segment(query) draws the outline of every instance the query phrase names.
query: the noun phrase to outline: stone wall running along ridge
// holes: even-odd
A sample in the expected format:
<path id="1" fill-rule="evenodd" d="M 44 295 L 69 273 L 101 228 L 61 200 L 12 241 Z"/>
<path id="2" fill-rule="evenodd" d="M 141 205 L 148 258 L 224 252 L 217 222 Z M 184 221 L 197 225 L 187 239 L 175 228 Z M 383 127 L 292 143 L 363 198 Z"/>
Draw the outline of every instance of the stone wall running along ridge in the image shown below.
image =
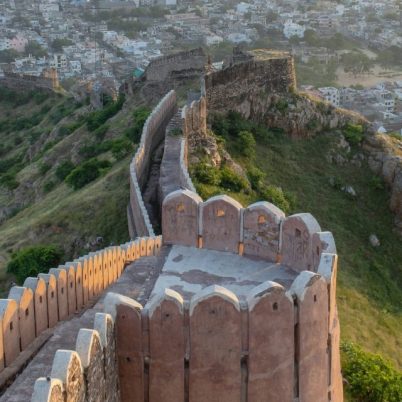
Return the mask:
<path id="1" fill-rule="evenodd" d="M 113 246 L 87 255 L 50 270 L 48 274 L 40 274 L 36 277 L 28 277 L 22 286 L 12 286 L 7 299 L 0 299 L 0 374 L 5 369 L 12 366 L 21 353 L 27 349 L 42 333 L 52 328 L 59 322 L 70 318 L 87 307 L 90 302 L 99 295 L 120 277 L 126 265 L 142 256 L 158 255 L 161 245 L 161 237 L 148 237 L 135 240 L 119 246 Z"/>
<path id="2" fill-rule="evenodd" d="M 170 91 L 159 103 L 148 118 L 144 126 L 139 147 L 130 165 L 130 202 L 128 208 L 128 218 L 129 230 L 131 238 L 139 236 L 154 236 L 154 231 L 142 197 L 142 192 L 148 179 L 152 155 L 156 147 L 164 140 L 166 128 L 177 109 L 176 92 Z"/>

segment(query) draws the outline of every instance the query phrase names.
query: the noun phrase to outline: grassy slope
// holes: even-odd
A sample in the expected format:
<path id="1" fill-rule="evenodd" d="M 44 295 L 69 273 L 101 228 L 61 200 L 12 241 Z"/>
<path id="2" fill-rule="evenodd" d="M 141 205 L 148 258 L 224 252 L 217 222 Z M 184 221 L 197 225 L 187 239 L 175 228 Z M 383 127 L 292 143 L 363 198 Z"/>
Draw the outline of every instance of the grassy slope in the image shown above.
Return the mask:
<path id="1" fill-rule="evenodd" d="M 74 191 L 55 177 L 55 169 L 60 162 L 70 159 L 77 165 L 84 159 L 77 153 L 84 144 L 98 142 L 93 133 L 87 131 L 85 124 L 70 134 L 62 136 L 58 134 L 60 127 L 76 122 L 78 114 L 88 114 L 86 106 L 79 108 L 71 107 L 61 121 L 51 120 L 52 115 L 62 103 L 71 106 L 72 100 L 64 97 L 51 97 L 38 105 L 33 101 L 16 106 L 4 101 L 0 101 L 0 121 L 31 116 L 38 112 L 47 104 L 50 110 L 45 113 L 39 124 L 32 129 L 0 130 L 0 142 L 13 145 L 0 159 L 9 159 L 17 155 L 25 154 L 22 164 L 15 167 L 17 180 L 25 186 L 12 191 L 0 186 L 0 204 L 11 206 L 17 197 L 22 198 L 25 190 L 31 192 L 24 199 L 24 208 L 17 210 L 15 215 L 0 224 L 0 292 L 7 290 L 11 279 L 6 274 L 5 267 L 13 251 L 32 244 L 59 244 L 64 250 L 66 259 L 88 252 L 87 243 L 93 243 L 91 249 L 97 248 L 126 241 L 128 237 L 126 217 L 126 208 L 129 194 L 128 167 L 132 152 L 124 159 L 117 161 L 109 151 L 97 157 L 112 161 L 113 167 L 107 174 L 78 191 Z M 128 100 L 121 111 L 107 122 L 110 127 L 105 136 L 105 140 L 111 140 L 122 137 L 123 131 L 130 126 L 132 113 L 136 106 L 132 100 Z M 53 181 L 56 186 L 49 192 L 43 191 L 48 181 Z M 33 130 L 42 134 L 32 142 L 31 134 Z M 103 241 L 94 246 L 97 237 L 103 237 Z M 30 148 L 31 158 L 27 156 Z M 44 164 L 48 167 L 41 171 Z M 15 143 L 15 137 L 21 138 Z M 50 142 L 52 146 L 45 147 Z"/>
<path id="2" fill-rule="evenodd" d="M 0 226 L 0 249 L 3 256 L 7 259 L 12 251 L 28 245 L 37 244 L 56 244 L 63 247 L 67 258 L 88 252 L 84 244 L 89 241 L 95 241 L 97 236 L 103 237 L 103 245 L 127 241 L 129 237 L 125 212 L 128 201 L 129 188 L 127 167 L 130 160 L 125 159 L 114 166 L 108 174 L 78 191 L 73 190 L 62 184 L 40 201 L 25 209 Z M 5 268 L 4 263 L 0 272 L 4 288 L 7 288 Z"/>
<path id="3" fill-rule="evenodd" d="M 398 367 L 402 368 L 402 343 L 400 335 L 402 331 L 402 253 L 401 240 L 392 231 L 392 215 L 387 207 L 389 199 L 386 191 L 375 189 L 372 183 L 373 175 L 367 166 L 358 167 L 348 164 L 342 167 L 329 164 L 324 157 L 331 147 L 331 137 L 322 136 L 309 140 L 294 141 L 281 136 L 273 140 L 269 146 L 258 145 L 256 164 L 266 173 L 268 182 L 282 187 L 284 191 L 292 193 L 297 201 L 293 212 L 310 212 L 317 218 L 323 230 L 328 230 L 334 233 L 339 254 L 338 301 L 343 339 L 355 341 L 372 352 L 378 352 L 393 360 Z M 351 185 L 357 191 L 357 199 L 352 199 L 329 183 L 331 175 L 344 185 Z M 371 233 L 377 234 L 382 246 L 376 249 L 370 246 L 368 239 Z"/>

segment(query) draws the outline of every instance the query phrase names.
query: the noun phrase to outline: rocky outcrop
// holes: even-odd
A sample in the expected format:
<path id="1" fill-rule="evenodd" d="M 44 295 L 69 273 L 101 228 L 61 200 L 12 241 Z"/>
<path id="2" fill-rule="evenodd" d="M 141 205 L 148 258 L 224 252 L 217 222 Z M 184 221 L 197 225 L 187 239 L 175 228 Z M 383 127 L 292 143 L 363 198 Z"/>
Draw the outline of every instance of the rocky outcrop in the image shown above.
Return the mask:
<path id="1" fill-rule="evenodd" d="M 402 142 L 386 135 L 378 134 L 367 136 L 363 145 L 364 150 L 368 153 L 368 164 L 375 174 L 381 176 L 390 189 L 391 195 L 390 208 L 395 215 L 395 223 L 399 232 L 402 233 Z"/>

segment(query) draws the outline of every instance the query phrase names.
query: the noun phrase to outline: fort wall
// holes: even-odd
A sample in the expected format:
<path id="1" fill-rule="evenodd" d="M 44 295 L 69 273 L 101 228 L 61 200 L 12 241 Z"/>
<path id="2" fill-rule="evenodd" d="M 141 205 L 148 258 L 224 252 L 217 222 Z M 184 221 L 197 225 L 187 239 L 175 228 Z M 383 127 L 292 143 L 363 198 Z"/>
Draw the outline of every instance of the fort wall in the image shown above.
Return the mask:
<path id="1" fill-rule="evenodd" d="M 302 271 L 287 291 L 280 283 L 266 282 L 254 288 L 243 302 L 227 288 L 215 285 L 203 289 L 186 302 L 181 294 L 171 289 L 156 295 L 144 306 L 129 298 L 112 293 L 106 295 L 104 313 L 97 313 L 93 330 L 81 329 L 77 338 L 76 351 L 58 351 L 55 356 L 51 378 L 47 380 L 46 399 L 35 399 L 44 384 L 44 379 L 37 379 L 33 401 L 59 401 L 50 397 L 52 390 L 51 384 L 62 384 L 68 401 L 113 401 L 183 402 L 187 400 L 194 402 L 231 402 L 245 399 L 251 402 L 266 401 L 342 401 L 342 383 L 333 383 L 333 372 L 340 368 L 333 362 L 339 359 L 339 350 L 331 344 L 333 337 L 329 327 L 331 297 L 330 292 L 331 279 L 326 276 L 329 272 L 332 279 L 336 274 L 336 255 L 326 254 L 318 271 L 326 274 Z M 68 382 L 74 372 L 76 380 L 74 385 Z M 111 371 L 118 373 L 118 377 L 112 375 Z M 109 355 L 110 365 L 105 364 Z"/>
<path id="2" fill-rule="evenodd" d="M 148 179 L 151 160 L 154 151 L 164 138 L 167 125 L 177 109 L 176 94 L 174 91 L 170 91 L 160 102 L 148 118 L 144 126 L 139 147 L 130 165 L 130 203 L 128 207 L 128 216 L 130 235 L 132 239 L 138 236 L 154 236 L 154 231 L 142 197 L 142 192 Z"/>
<path id="3" fill-rule="evenodd" d="M 231 110 L 236 110 L 246 115 L 251 115 L 253 106 L 252 103 L 256 98 L 262 94 L 268 95 L 277 94 L 285 94 L 296 88 L 296 82 L 293 58 L 288 53 L 268 53 L 265 58 L 253 57 L 247 61 L 236 63 L 227 67 L 220 71 L 210 72 L 204 76 L 206 97 L 208 110 L 221 112 L 225 112 Z"/>
<path id="4" fill-rule="evenodd" d="M 285 213 L 275 206 L 267 202 L 259 202 L 244 208 L 236 201 L 227 196 L 215 196 L 204 202 L 197 194 L 187 190 L 178 190 L 165 197 L 162 209 L 162 236 L 164 244 L 182 245 L 221 251 L 227 251 L 242 255 L 256 257 L 273 262 L 278 262 L 300 272 L 305 270 L 317 272 L 323 253 L 336 253 L 335 242 L 331 232 L 322 232 L 319 224 L 312 215 L 307 213 L 297 214 L 286 217 Z"/>
<path id="5" fill-rule="evenodd" d="M 5 71 L 4 73 L 4 77 L 0 77 L 0 86 L 2 86 L 14 90 L 21 91 L 32 90 L 53 91 L 57 90 L 60 86 L 58 79 L 56 70 L 45 71 L 41 76 L 36 76 L 16 73 Z"/>
<path id="6" fill-rule="evenodd" d="M 167 80 L 177 79 L 181 77 L 189 78 L 194 77 L 200 77 L 203 73 L 207 58 L 202 48 L 200 48 L 187 51 L 180 52 L 170 55 L 164 56 L 150 62 L 145 72 L 146 81 L 163 82 Z"/>
<path id="7" fill-rule="evenodd" d="M 7 299 L 0 299 L 0 320 L 2 324 L 0 328 L 0 372 L 13 364 L 22 351 L 30 347 L 34 340 L 47 330 L 54 327 L 59 322 L 70 318 L 87 307 L 91 300 L 98 297 L 107 287 L 119 278 L 127 264 L 143 256 L 158 255 L 161 245 L 161 237 L 140 238 L 122 245 L 110 247 L 87 255 L 50 270 L 48 274 L 40 274 L 36 277 L 30 277 L 26 279 L 23 286 L 12 286 Z"/>

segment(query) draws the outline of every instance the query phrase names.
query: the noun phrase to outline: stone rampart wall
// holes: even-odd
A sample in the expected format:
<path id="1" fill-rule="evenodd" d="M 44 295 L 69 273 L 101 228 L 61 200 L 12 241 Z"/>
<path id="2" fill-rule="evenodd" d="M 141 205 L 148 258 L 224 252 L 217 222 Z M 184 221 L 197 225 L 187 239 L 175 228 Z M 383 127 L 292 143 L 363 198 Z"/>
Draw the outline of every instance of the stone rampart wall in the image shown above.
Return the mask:
<path id="1" fill-rule="evenodd" d="M 188 171 L 188 141 L 190 136 L 199 136 L 201 137 L 205 135 L 207 130 L 207 113 L 205 96 L 203 96 L 197 101 L 192 102 L 190 106 L 185 106 L 182 110 L 182 129 L 183 137 L 181 146 L 180 163 L 180 175 L 182 187 L 190 190 L 196 192 Z"/>
<path id="2" fill-rule="evenodd" d="M 208 110 L 213 111 L 225 112 L 231 110 L 236 110 L 240 107 L 244 109 L 248 109 L 252 108 L 253 99 L 262 94 L 270 95 L 275 94 L 285 94 L 296 88 L 296 82 L 293 57 L 284 55 L 283 57 L 268 59 L 270 60 L 251 60 L 229 66 L 223 70 L 206 74 L 204 78 L 205 82 L 205 87 Z M 249 110 L 244 110 L 245 115 L 250 114 Z"/>
<path id="3" fill-rule="evenodd" d="M 202 48 L 199 48 L 162 57 L 151 61 L 145 72 L 146 81 L 151 81 L 162 82 L 168 79 L 174 79 L 176 75 L 185 76 L 188 78 L 195 76 L 201 76 L 203 72 L 206 61 L 206 56 Z"/>
<path id="4" fill-rule="evenodd" d="M 101 294 L 111 284 L 119 278 L 127 263 L 133 261 L 142 256 L 158 254 L 161 246 L 161 237 L 151 237 L 147 238 L 141 238 L 119 246 L 110 247 L 87 255 L 50 270 L 48 274 L 40 274 L 36 277 L 30 277 L 26 279 L 23 286 L 15 286 L 11 288 L 7 299 L 0 299 L 0 371 L 12 365 L 22 351 L 26 350 L 35 339 L 48 329 L 53 327 L 59 322 L 67 319 L 86 308 L 89 302 Z"/>
<path id="5" fill-rule="evenodd" d="M 153 228 L 143 200 L 142 193 L 149 176 L 149 170 L 154 151 L 164 138 L 167 125 L 177 110 L 176 92 L 170 91 L 161 101 L 153 111 L 147 120 L 144 126 L 139 147 L 130 165 L 130 201 L 128 215 L 130 235 L 133 238 L 137 236 L 154 236 Z"/>
<path id="6" fill-rule="evenodd" d="M 34 76 L 30 75 L 20 74 L 9 72 L 4 72 L 4 77 L 0 78 L 0 86 L 2 86 L 14 90 L 33 90 L 54 91 L 56 88 L 57 90 L 58 82 L 57 78 L 55 78 L 44 76 Z"/>
<path id="7" fill-rule="evenodd" d="M 317 272 L 322 253 L 336 253 L 335 241 L 331 232 L 322 232 L 319 224 L 311 214 L 303 213 L 286 217 L 284 212 L 268 202 L 258 202 L 245 208 L 236 201 L 227 196 L 216 196 L 204 202 L 196 193 L 186 190 L 178 190 L 166 197 L 162 207 L 162 220 L 163 242 L 167 244 L 175 244 L 236 253 L 242 255 L 258 257 L 273 262 L 279 262 L 296 270 Z"/>
<path id="8" fill-rule="evenodd" d="M 324 254 L 317 273 L 302 271 L 287 292 L 279 283 L 267 282 L 255 287 L 242 302 L 228 289 L 216 285 L 205 288 L 191 298 L 190 303 L 184 302 L 182 295 L 169 288 L 154 296 L 145 307 L 134 300 L 110 292 L 105 298 L 105 312 L 96 316 L 94 330 L 81 330 L 77 339 L 77 352 L 59 350 L 55 356 L 51 379 L 37 379 L 33 402 L 46 401 L 84 401 L 185 402 L 202 402 L 209 401 L 230 402 L 244 400 L 251 402 L 263 401 L 342 401 L 342 386 L 339 362 L 338 320 L 336 311 L 331 311 L 335 297 L 332 285 L 335 281 L 337 261 L 336 254 Z M 59 393 L 59 388 L 64 390 L 67 399 L 48 398 L 52 392 Z M 110 374 L 111 369 L 118 374 L 118 380 Z M 36 395 L 44 396 L 48 399 L 39 399 Z M 70 380 L 74 374 L 75 382 Z"/>

